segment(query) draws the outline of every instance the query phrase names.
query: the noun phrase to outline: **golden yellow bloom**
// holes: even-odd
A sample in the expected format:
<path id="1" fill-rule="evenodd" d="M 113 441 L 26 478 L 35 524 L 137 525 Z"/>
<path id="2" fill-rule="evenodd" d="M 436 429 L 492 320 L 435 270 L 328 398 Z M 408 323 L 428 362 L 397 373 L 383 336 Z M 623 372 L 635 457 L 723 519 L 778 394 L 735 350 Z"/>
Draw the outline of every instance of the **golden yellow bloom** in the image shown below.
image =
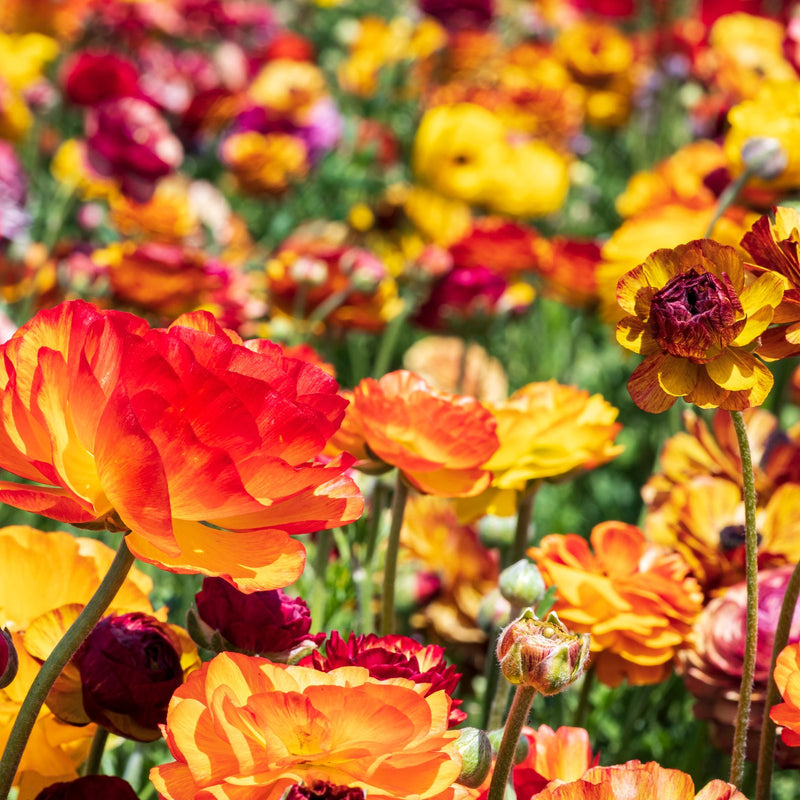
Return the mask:
<path id="1" fill-rule="evenodd" d="M 23 90 L 42 77 L 45 65 L 57 57 L 59 50 L 58 43 L 53 39 L 38 33 L 8 34 L 0 31 L 0 75 L 13 90 Z"/>
<path id="2" fill-rule="evenodd" d="M 448 247 L 461 239 L 471 230 L 472 218 L 469 205 L 459 200 L 446 197 L 433 190 L 418 185 L 410 187 L 405 199 L 403 208 L 409 219 L 427 239 L 443 247 Z"/>
<path id="3" fill-rule="evenodd" d="M 257 75 L 250 86 L 248 92 L 253 101 L 261 106 L 288 116 L 295 124 L 303 124 L 307 119 L 308 112 L 327 92 L 324 75 L 316 65 L 306 61 L 297 61 L 289 59 L 275 59 L 268 62 Z"/>
<path id="4" fill-rule="evenodd" d="M 64 141 L 54 155 L 50 168 L 53 176 L 59 183 L 72 190 L 78 192 L 82 199 L 86 200 L 99 199 L 110 199 L 120 194 L 115 181 L 97 175 L 92 171 L 87 162 L 86 153 L 86 142 L 75 139 L 69 139 Z"/>
<path id="5" fill-rule="evenodd" d="M 255 131 L 232 134 L 223 144 L 222 152 L 223 160 L 232 171 L 243 191 L 254 194 L 265 193 L 278 193 L 286 189 L 291 181 L 303 177 L 308 170 L 307 151 L 305 144 L 300 138 L 288 134 L 278 133 L 262 134 Z"/>

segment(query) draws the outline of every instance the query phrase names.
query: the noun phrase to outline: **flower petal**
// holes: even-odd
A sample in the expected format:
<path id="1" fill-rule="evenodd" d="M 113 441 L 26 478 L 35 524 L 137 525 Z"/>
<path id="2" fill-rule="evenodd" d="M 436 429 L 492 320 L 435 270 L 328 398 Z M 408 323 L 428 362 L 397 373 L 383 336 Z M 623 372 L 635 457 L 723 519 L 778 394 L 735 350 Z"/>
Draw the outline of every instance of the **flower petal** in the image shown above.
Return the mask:
<path id="1" fill-rule="evenodd" d="M 617 324 L 616 335 L 618 343 L 627 349 L 642 355 L 650 355 L 658 350 L 658 346 L 647 325 L 637 317 L 630 316 L 623 319 Z"/>
<path id="2" fill-rule="evenodd" d="M 693 390 L 697 382 L 699 368 L 697 364 L 685 358 L 679 358 L 667 355 L 664 359 L 658 374 L 659 385 L 667 394 L 677 397 L 683 397 Z"/>
<path id="3" fill-rule="evenodd" d="M 710 378 L 705 369 L 700 369 L 698 373 L 698 381 L 693 391 L 684 398 L 686 402 L 692 403 L 702 408 L 710 408 L 719 407 L 725 400 L 728 396 L 729 392 L 721 387 Z"/>
<path id="4" fill-rule="evenodd" d="M 719 386 L 730 391 L 738 391 L 747 390 L 753 387 L 757 380 L 756 367 L 759 362 L 755 356 L 742 349 L 734 347 L 728 347 L 715 359 L 705 364 L 705 368 L 710 378 Z"/>
<path id="5" fill-rule="evenodd" d="M 756 360 L 755 379 L 755 384 L 748 390 L 732 392 L 721 406 L 729 410 L 740 410 L 761 405 L 764 401 L 772 388 L 774 381 L 773 375 L 767 367 L 760 362 Z"/>
<path id="6" fill-rule="evenodd" d="M 788 288 L 786 279 L 778 273 L 772 272 L 765 272 L 742 290 L 739 296 L 745 314 L 750 315 L 766 306 L 776 308 L 783 298 L 784 289 Z"/>
<path id="7" fill-rule="evenodd" d="M 627 386 L 632 398 L 638 407 L 651 413 L 660 413 L 670 408 L 675 403 L 675 397 L 668 394 L 661 388 L 658 377 L 661 366 L 666 356 L 661 355 L 654 355 L 646 358 L 634 371 L 628 381 Z"/>

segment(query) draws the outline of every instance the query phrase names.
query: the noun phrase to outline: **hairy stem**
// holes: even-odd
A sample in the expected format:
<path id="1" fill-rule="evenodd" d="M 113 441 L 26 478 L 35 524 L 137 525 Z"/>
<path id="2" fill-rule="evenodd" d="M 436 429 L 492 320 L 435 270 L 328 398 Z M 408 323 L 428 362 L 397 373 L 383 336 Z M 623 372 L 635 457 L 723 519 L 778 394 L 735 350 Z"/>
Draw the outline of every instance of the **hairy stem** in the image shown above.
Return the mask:
<path id="1" fill-rule="evenodd" d="M 403 478 L 402 473 L 398 470 L 391 512 L 391 522 L 385 559 L 380 631 L 381 635 L 389 635 L 395 631 L 395 587 L 400 538 L 405 507 L 408 495 L 408 487 Z"/>

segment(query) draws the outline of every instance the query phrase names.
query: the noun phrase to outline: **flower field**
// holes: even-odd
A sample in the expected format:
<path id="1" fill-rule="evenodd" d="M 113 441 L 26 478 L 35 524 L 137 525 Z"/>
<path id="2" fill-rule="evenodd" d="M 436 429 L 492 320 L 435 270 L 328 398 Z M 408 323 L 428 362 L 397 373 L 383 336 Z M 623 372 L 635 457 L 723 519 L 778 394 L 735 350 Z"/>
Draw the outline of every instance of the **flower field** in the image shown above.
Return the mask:
<path id="1" fill-rule="evenodd" d="M 761 0 L 2 0 L 0 21 L 0 800 L 791 800 L 800 793 L 800 2 Z"/>

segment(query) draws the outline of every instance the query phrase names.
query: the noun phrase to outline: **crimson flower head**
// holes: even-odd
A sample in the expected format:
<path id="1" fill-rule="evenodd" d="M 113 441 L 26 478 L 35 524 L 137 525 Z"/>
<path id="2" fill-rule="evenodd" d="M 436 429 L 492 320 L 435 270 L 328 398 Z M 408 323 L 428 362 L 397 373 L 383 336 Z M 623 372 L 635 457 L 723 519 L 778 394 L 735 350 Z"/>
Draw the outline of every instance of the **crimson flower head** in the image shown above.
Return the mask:
<path id="1" fill-rule="evenodd" d="M 326 672 L 345 666 L 358 666 L 367 668 L 371 676 L 380 680 L 402 677 L 418 683 L 431 685 L 425 696 L 441 690 L 451 697 L 461 676 L 452 665 L 447 665 L 442 647 L 435 645 L 423 645 L 411 638 L 399 635 L 378 636 L 373 634 L 363 635 L 350 635 L 346 642 L 337 631 L 333 631 L 326 645 L 325 655 L 315 652 L 301 663 Z M 456 708 L 462 701 L 452 700 L 450 715 L 450 724 L 455 725 L 466 719 L 466 714 Z"/>
<path id="2" fill-rule="evenodd" d="M 206 577 L 203 581 L 202 589 L 195 597 L 196 611 L 190 610 L 189 631 L 199 645 L 218 652 L 223 650 L 243 652 L 252 655 L 262 655 L 279 662 L 295 661 L 300 655 L 305 655 L 325 638 L 325 633 L 309 634 L 312 621 L 307 605 L 301 598 L 289 596 L 280 589 L 243 594 L 222 579 Z"/>
<path id="3" fill-rule="evenodd" d="M 494 0 L 420 0 L 420 8 L 424 13 L 434 17 L 448 30 L 485 29 L 491 24 L 494 14 Z"/>
<path id="4" fill-rule="evenodd" d="M 284 800 L 364 800 L 365 795 L 361 788 L 334 785 L 325 781 L 317 781 L 307 785 L 296 785 L 291 787 Z"/>
<path id="5" fill-rule="evenodd" d="M 72 724 L 96 723 L 116 734 L 139 741 L 154 741 L 160 737 L 159 726 L 166 721 L 167 709 L 172 694 L 184 681 L 185 672 L 182 664 L 183 644 L 173 627 L 139 611 L 126 614 L 106 616 L 98 623 L 76 653 L 70 665 L 78 669 L 80 684 L 80 702 L 75 704 L 75 695 L 69 691 L 68 675 L 62 677 L 47 700 L 48 706 L 61 719 Z"/>
<path id="6" fill-rule="evenodd" d="M 93 106 L 104 102 L 138 94 L 138 74 L 136 66 L 126 59 L 110 51 L 85 51 L 78 52 L 65 63 L 62 74 L 65 95 L 70 102 L 80 105 Z"/>
<path id="7" fill-rule="evenodd" d="M 106 800 L 137 800 L 137 796 L 131 785 L 119 777 L 104 775 L 89 775 L 72 781 L 55 783 L 48 786 L 37 795 L 35 800 L 95 800 L 99 798 Z"/>
<path id="8" fill-rule="evenodd" d="M 0 630 L 0 689 L 4 688 L 10 684 L 16 676 L 18 668 L 18 657 L 11 633 L 5 628 Z"/>

